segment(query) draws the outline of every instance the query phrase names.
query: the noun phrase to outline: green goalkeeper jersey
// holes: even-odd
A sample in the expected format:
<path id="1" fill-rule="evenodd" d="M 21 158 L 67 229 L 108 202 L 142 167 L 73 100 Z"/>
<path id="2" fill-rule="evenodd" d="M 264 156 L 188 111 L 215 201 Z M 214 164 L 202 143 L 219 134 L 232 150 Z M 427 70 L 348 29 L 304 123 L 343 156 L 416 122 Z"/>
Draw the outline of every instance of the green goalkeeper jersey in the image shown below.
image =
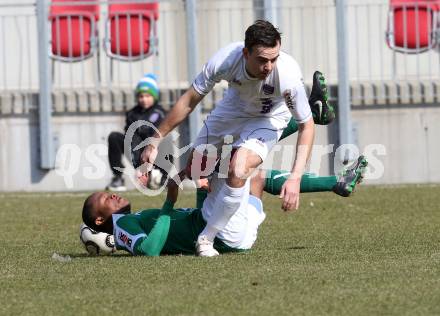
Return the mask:
<path id="1" fill-rule="evenodd" d="M 162 209 L 149 209 L 126 215 L 118 214 L 113 215 L 114 231 L 115 242 L 117 249 L 127 250 L 134 255 L 158 256 L 160 254 L 194 254 L 195 250 L 195 243 L 199 234 L 205 227 L 206 223 L 202 216 L 201 210 L 194 208 L 183 208 L 166 210 L 166 206 Z M 236 249 L 229 247 L 216 237 L 214 246 L 219 252 L 238 251 Z"/>

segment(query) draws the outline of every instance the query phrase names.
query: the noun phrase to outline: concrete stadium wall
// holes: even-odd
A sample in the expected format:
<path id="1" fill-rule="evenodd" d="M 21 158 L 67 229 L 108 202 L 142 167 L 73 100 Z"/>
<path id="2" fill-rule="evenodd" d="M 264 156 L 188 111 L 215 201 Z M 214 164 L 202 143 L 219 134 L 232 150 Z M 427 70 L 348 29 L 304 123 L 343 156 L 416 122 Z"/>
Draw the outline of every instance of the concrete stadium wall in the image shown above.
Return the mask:
<path id="1" fill-rule="evenodd" d="M 47 171 L 39 169 L 38 164 L 39 158 L 37 121 L 34 113 L 29 115 L 0 117 L 0 191 L 62 191 L 71 190 L 78 191 L 103 189 L 111 177 L 105 149 L 107 136 L 111 131 L 123 129 L 123 114 L 54 116 L 53 121 L 54 133 L 57 139 L 58 148 L 66 144 L 75 144 L 80 151 L 78 164 L 72 163 L 72 156 L 66 160 L 75 171 L 69 186 L 62 174 L 58 160 L 58 169 Z M 440 149 L 437 138 L 440 133 L 440 107 L 407 107 L 382 109 L 365 107 L 352 112 L 358 146 L 361 152 L 365 152 L 370 159 L 371 171 L 379 171 L 383 167 L 383 175 L 375 180 L 367 174 L 366 184 L 434 183 L 440 182 Z M 337 126 L 334 124 L 328 127 L 318 126 L 315 144 L 317 146 L 312 157 L 312 172 L 322 175 L 332 174 L 340 168 L 340 162 L 334 158 L 335 145 L 331 153 L 321 154 L 328 144 L 337 144 Z M 274 162 L 268 168 L 288 169 L 294 153 L 295 135 L 281 142 L 285 146 L 268 158 Z M 368 151 L 372 144 L 379 144 L 379 151 Z M 91 144 L 96 144 L 85 154 Z"/>
<path id="2" fill-rule="evenodd" d="M 0 191 L 64 191 L 69 189 L 62 177 L 54 170 L 47 172 L 39 168 L 38 135 L 37 119 L 31 114 L 27 116 L 4 118 L 0 118 L 0 141 L 2 148 L 0 155 Z M 91 144 L 106 144 L 106 138 L 112 130 L 121 130 L 123 119 L 123 115 L 105 115 L 103 116 L 76 116 L 54 117 L 53 122 L 53 127 L 57 140 L 58 146 L 65 144 L 76 144 L 81 151 L 79 163 L 77 167 L 78 171 L 72 176 L 73 190 L 90 190 L 103 189 L 111 175 L 110 169 L 106 168 L 102 179 L 86 180 L 83 173 L 93 166 L 85 159 L 85 150 Z M 106 154 L 100 153 L 97 157 L 104 163 L 108 164 Z"/>
<path id="3" fill-rule="evenodd" d="M 383 177 L 369 180 L 368 183 L 380 184 L 419 183 L 440 183 L 440 148 L 439 144 L 440 126 L 440 106 L 434 107 L 414 108 L 357 110 L 353 112 L 353 119 L 358 131 L 358 143 L 360 148 L 364 148 L 370 144 L 383 144 L 387 154 L 378 156 L 383 163 L 384 171 Z"/>
<path id="4" fill-rule="evenodd" d="M 38 121 L 34 111 L 27 115 L 21 116 L 0 117 L 0 191 L 64 191 L 103 190 L 110 180 L 112 175 L 108 162 L 107 147 L 107 138 L 111 131 L 123 131 L 124 122 L 125 118 L 123 114 L 79 115 L 55 116 L 53 120 L 53 131 L 56 141 L 57 153 L 56 168 L 50 171 L 39 169 L 39 163 L 40 155 L 39 150 Z M 133 189 L 134 185 L 129 181 L 130 177 L 126 176 L 126 187 Z M 124 158 L 128 170 L 133 170 L 128 160 Z M 177 143 L 182 140 L 176 139 Z"/>
<path id="5" fill-rule="evenodd" d="M 438 137 L 440 133 L 440 109 L 438 105 L 429 107 L 409 106 L 403 107 L 395 107 L 381 108 L 377 106 L 372 107 L 358 107 L 352 111 L 353 125 L 356 146 L 355 153 L 365 154 L 370 162 L 365 178 L 365 183 L 370 184 L 440 183 L 440 149 Z M 323 150 L 319 145 L 328 145 L 338 144 L 337 125 L 333 124 L 327 128 L 317 125 L 317 136 L 314 144 L 319 146 L 313 150 L 312 162 L 318 160 Z M 321 175 L 337 173 L 343 165 L 335 153 L 337 145 L 335 145 L 331 154 L 324 155 L 319 168 L 314 167 L 312 171 Z M 295 135 L 283 141 L 295 145 Z M 279 167 L 280 163 L 279 158 L 274 166 Z"/>

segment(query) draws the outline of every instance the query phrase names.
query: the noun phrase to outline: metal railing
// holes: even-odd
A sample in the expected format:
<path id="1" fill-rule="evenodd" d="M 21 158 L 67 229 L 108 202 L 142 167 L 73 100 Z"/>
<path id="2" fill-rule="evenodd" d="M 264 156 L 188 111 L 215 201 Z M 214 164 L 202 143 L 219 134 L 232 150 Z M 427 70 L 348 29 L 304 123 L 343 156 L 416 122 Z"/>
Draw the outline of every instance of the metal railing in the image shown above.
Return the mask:
<path id="1" fill-rule="evenodd" d="M 132 105 L 131 93 L 139 78 L 146 72 L 157 72 L 164 100 L 169 106 L 190 83 L 188 79 L 185 3 L 180 0 L 159 1 L 159 17 L 154 26 L 157 31 L 157 49 L 147 58 L 120 60 L 107 56 L 104 44 L 109 30 L 109 7 L 107 1 L 86 1 L 99 5 L 99 19 L 96 23 L 96 52 L 89 58 L 76 62 L 52 61 L 52 91 L 68 96 L 61 97 L 55 94 L 53 100 L 68 100 L 71 94 L 77 94 L 86 91 L 90 112 L 122 110 Z M 440 90 L 435 87 L 440 78 L 440 62 L 438 45 L 434 45 L 425 51 L 416 54 L 389 47 L 390 40 L 395 34 L 390 15 L 395 14 L 386 0 L 353 1 L 348 1 L 347 13 L 349 33 L 348 43 L 349 57 L 347 61 L 352 92 L 353 104 L 398 103 L 406 98 L 407 92 L 433 95 L 427 100 L 415 97 L 413 103 L 419 99 L 438 102 Z M 338 81 L 337 68 L 335 5 L 333 0 L 309 1 L 298 1 L 278 0 L 274 9 L 279 27 L 283 34 L 282 48 L 295 57 L 302 68 L 306 83 L 311 84 L 313 70 L 318 69 L 324 72 L 330 84 L 336 85 Z M 36 28 L 35 3 L 28 1 L 16 4 L 0 4 L 0 93 L 5 99 L 0 112 L 5 112 L 7 108 L 17 108 L 16 112 L 25 111 L 35 105 L 30 103 L 35 97 L 23 97 L 19 95 L 36 93 L 39 87 L 37 45 L 39 38 Z M 255 7 L 255 1 L 249 0 L 236 1 L 230 0 L 197 0 L 198 35 L 198 64 L 199 69 L 215 51 L 230 42 L 243 40 L 245 28 L 253 22 L 259 9 Z M 438 39 L 438 13 L 430 7 L 426 14 L 433 14 L 431 44 Z M 223 84 L 203 103 L 208 110 L 220 95 Z M 66 105 L 54 104 L 55 111 L 61 113 L 66 110 Z M 408 12 L 415 7 L 407 3 L 402 12 Z M 418 5 L 415 12 L 420 19 L 422 6 Z M 404 24 L 403 29 L 408 30 L 411 25 Z M 29 103 L 24 106 L 20 103 L 22 99 Z M 116 104 L 121 99 L 124 105 Z M 50 54 L 50 43 L 46 43 Z M 115 104 L 104 104 L 113 100 Z M 78 109 L 88 108 L 81 105 Z M 393 84 L 400 84 L 395 89 Z M 70 112 L 75 110 L 68 106 Z M 95 98 L 99 104 L 95 106 Z M 124 97 L 117 97 L 119 93 Z"/>

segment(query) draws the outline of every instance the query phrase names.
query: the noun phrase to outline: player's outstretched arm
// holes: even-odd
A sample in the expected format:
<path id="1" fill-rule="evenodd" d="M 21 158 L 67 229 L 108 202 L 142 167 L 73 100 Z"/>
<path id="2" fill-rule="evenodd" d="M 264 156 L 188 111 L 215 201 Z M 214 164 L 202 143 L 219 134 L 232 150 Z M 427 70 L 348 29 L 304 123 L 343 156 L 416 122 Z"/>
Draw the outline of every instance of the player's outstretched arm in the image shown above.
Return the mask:
<path id="1" fill-rule="evenodd" d="M 152 256 L 159 256 L 164 246 L 168 236 L 171 221 L 169 213 L 173 210 L 174 203 L 167 200 L 164 204 L 157 220 L 155 224 L 147 236 L 136 246 L 135 250 L 135 254 L 139 255 Z"/>
<path id="2" fill-rule="evenodd" d="M 196 180 L 197 191 L 196 192 L 196 208 L 201 209 L 202 209 L 203 205 L 204 202 L 207 197 L 209 190 L 209 181 L 207 178 L 204 178 Z"/>
<path id="3" fill-rule="evenodd" d="M 187 118 L 196 106 L 203 98 L 204 96 L 199 94 L 193 87 L 190 87 L 178 100 L 177 102 L 171 110 L 166 116 L 158 128 L 159 133 L 155 133 L 151 139 L 150 144 L 147 145 L 141 155 L 141 163 L 146 163 L 153 164 L 156 158 L 157 154 L 157 148 L 162 138 L 166 136 L 177 126 L 186 118 Z"/>
<path id="4" fill-rule="evenodd" d="M 164 137 L 184 120 L 193 110 L 197 105 L 202 100 L 204 96 L 199 94 L 193 87 L 190 87 L 178 100 L 171 110 L 166 116 L 158 128 L 160 135 L 154 135 L 154 137 Z"/>
<path id="5" fill-rule="evenodd" d="M 299 124 L 299 132 L 297 141 L 295 161 L 291 171 L 291 174 L 284 184 L 281 190 L 280 197 L 282 200 L 282 209 L 286 211 L 296 209 L 298 209 L 299 205 L 300 182 L 312 149 L 314 138 L 314 124 L 313 119 L 310 118 L 307 122 Z"/>
<path id="6" fill-rule="evenodd" d="M 174 178 L 170 178 L 168 181 L 167 188 L 167 195 L 166 200 L 169 201 L 174 204 L 177 200 L 178 196 L 179 186 L 177 183 L 182 183 L 183 179 L 187 176 L 186 175 L 185 171 L 181 171 L 181 172 L 177 174 Z"/>

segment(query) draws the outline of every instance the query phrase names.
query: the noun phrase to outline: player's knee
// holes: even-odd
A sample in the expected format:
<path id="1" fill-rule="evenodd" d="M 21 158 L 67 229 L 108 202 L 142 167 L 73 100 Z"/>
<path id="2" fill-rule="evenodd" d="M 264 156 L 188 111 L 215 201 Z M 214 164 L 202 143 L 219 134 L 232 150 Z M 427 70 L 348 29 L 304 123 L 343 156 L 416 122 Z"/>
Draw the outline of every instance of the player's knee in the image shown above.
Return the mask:
<path id="1" fill-rule="evenodd" d="M 249 168 L 244 164 L 239 163 L 235 160 L 232 160 L 228 172 L 228 178 L 232 181 L 234 181 L 245 180 L 249 172 Z"/>
<path id="2" fill-rule="evenodd" d="M 248 150 L 239 150 L 233 157 L 230 163 L 230 167 L 228 173 L 228 178 L 230 179 L 234 178 L 239 179 L 245 179 L 249 176 L 250 172 L 254 170 L 258 165 L 258 164 L 253 157 L 253 154 Z"/>

